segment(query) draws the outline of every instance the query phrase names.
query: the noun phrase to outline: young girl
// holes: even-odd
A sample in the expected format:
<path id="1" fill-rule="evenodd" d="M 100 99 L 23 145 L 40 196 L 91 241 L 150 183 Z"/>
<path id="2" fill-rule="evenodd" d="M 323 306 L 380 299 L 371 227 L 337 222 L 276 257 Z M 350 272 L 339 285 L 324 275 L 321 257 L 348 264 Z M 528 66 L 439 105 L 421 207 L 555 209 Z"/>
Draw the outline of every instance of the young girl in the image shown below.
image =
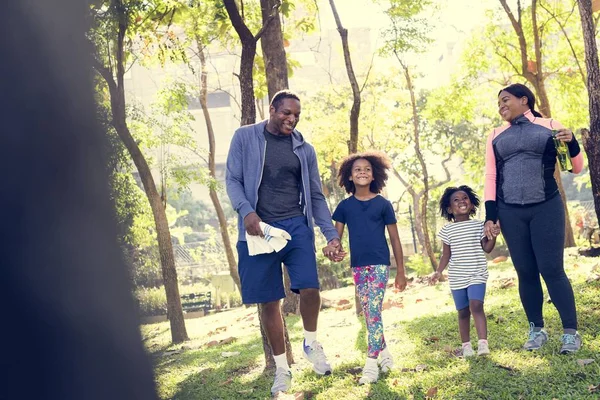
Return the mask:
<path id="1" fill-rule="evenodd" d="M 443 243 L 443 251 L 438 268 L 431 277 L 431 283 L 438 282 L 443 270 L 449 265 L 448 275 L 450 287 L 458 313 L 459 330 L 462 342 L 462 353 L 464 357 L 472 357 L 474 353 L 470 340 L 470 318 L 472 314 L 478 336 L 478 355 L 489 355 L 486 318 L 483 305 L 488 275 L 486 258 L 484 252 L 489 253 L 494 247 L 498 231 L 494 231 L 494 237 L 489 241 L 484 232 L 484 221 L 471 219 L 480 203 L 479 199 L 471 188 L 464 186 L 446 188 L 439 203 L 441 215 L 452 223 L 445 225 L 438 234 Z"/>
<path id="2" fill-rule="evenodd" d="M 385 341 L 381 316 L 382 304 L 389 275 L 390 261 L 390 253 L 385 234 L 387 228 L 397 267 L 397 273 L 394 286 L 401 291 L 405 289 L 406 283 L 403 254 L 396 224 L 396 218 L 391 203 L 379 194 L 384 187 L 388 177 L 386 170 L 390 168 L 390 161 L 384 154 L 377 152 L 366 152 L 359 154 L 352 154 L 344 159 L 338 173 L 339 183 L 351 196 L 340 202 L 333 215 L 339 237 L 342 238 L 345 225 L 348 225 L 351 260 L 353 276 L 364 312 L 368 334 L 368 355 L 359 384 L 373 383 L 378 380 L 380 365 L 382 372 L 388 372 L 393 365 L 393 358 Z M 333 257 L 334 249 L 329 246 L 323 249 L 325 256 Z"/>

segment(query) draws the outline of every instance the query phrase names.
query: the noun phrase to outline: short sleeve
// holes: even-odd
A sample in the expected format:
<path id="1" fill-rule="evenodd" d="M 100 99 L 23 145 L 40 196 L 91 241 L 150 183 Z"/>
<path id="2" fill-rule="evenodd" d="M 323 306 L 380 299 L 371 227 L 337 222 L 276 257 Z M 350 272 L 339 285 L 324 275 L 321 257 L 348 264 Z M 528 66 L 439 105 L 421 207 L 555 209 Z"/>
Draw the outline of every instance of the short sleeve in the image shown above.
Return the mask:
<path id="1" fill-rule="evenodd" d="M 448 225 L 446 225 L 439 231 L 438 236 L 443 243 L 447 245 L 450 245 L 450 242 L 448 234 L 448 228 L 447 230 Z"/>
<path id="2" fill-rule="evenodd" d="M 343 201 L 338 204 L 332 216 L 332 220 L 346 224 L 345 211 L 344 213 L 345 206 L 344 208 L 345 201 Z"/>
<path id="3" fill-rule="evenodd" d="M 389 225 L 398 223 L 397 222 L 397 221 L 393 207 L 390 201 L 386 199 L 385 202 L 383 213 L 383 218 L 385 225 Z"/>

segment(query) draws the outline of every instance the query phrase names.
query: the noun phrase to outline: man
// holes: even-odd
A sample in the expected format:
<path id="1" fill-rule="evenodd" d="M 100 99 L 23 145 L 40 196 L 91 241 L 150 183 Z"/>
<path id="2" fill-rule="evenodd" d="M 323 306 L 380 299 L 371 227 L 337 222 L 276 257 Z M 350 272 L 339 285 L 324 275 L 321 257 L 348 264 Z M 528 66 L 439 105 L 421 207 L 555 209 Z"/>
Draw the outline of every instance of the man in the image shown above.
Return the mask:
<path id="1" fill-rule="evenodd" d="M 271 390 L 272 394 L 288 390 L 291 385 L 291 372 L 287 363 L 280 300 L 285 297 L 282 275 L 282 262 L 288 268 L 292 291 L 300 294 L 300 310 L 304 327 L 303 355 L 311 362 L 316 373 L 320 375 L 330 375 L 332 370 L 320 343 L 316 340 L 320 298 L 314 242 L 313 220 L 337 253 L 341 250 L 339 238 L 331 220 L 331 215 L 322 192 L 315 151 L 295 128 L 299 120 L 301 109 L 299 97 L 291 91 L 284 90 L 275 94 L 269 108 L 269 119 L 256 124 L 241 127 L 234 133 L 227 160 L 226 187 L 233 207 L 238 213 L 238 266 L 242 289 L 242 299 L 245 304 L 262 303 L 261 319 L 273 352 L 276 365 L 275 380 Z M 264 236 L 260 226 L 261 221 L 272 226 L 287 231 L 292 238 L 281 251 L 250 256 L 245 235 Z"/>

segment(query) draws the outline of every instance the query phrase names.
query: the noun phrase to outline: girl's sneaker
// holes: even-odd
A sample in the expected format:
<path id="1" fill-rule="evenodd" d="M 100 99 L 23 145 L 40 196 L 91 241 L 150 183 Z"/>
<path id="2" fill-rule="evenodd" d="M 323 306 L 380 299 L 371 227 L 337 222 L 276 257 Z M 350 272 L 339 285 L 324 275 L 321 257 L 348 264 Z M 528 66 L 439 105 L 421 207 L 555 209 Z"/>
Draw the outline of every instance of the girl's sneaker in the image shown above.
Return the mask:
<path id="1" fill-rule="evenodd" d="M 462 354 L 464 358 L 473 357 L 475 354 L 471 344 L 472 343 L 462 344 Z"/>
<path id="2" fill-rule="evenodd" d="M 379 375 L 379 371 L 378 364 L 376 359 L 367 358 L 367 360 L 362 372 L 362 376 L 359 381 L 359 384 L 362 385 L 377 382 Z"/>
<path id="3" fill-rule="evenodd" d="M 478 343 L 478 353 L 477 351 L 478 356 L 485 356 L 490 354 L 489 346 L 487 340 L 480 340 Z"/>
<path id="4" fill-rule="evenodd" d="M 394 365 L 393 357 L 390 355 L 386 355 L 388 356 L 381 356 L 381 357 L 378 361 L 378 363 L 382 373 L 389 373 Z"/>

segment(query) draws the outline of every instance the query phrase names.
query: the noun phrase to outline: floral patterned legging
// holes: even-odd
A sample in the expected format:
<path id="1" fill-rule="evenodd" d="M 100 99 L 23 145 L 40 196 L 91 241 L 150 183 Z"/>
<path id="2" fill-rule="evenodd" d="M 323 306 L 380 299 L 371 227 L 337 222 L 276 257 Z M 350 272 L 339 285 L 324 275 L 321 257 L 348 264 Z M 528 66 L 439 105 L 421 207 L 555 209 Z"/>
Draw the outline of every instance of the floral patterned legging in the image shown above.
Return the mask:
<path id="1" fill-rule="evenodd" d="M 370 266 L 353 267 L 353 276 L 365 317 L 368 336 L 368 357 L 373 358 L 377 358 L 379 354 L 386 346 L 383 330 L 382 313 L 382 306 L 387 282 L 389 278 L 389 266 L 385 265 L 368 265 Z"/>

